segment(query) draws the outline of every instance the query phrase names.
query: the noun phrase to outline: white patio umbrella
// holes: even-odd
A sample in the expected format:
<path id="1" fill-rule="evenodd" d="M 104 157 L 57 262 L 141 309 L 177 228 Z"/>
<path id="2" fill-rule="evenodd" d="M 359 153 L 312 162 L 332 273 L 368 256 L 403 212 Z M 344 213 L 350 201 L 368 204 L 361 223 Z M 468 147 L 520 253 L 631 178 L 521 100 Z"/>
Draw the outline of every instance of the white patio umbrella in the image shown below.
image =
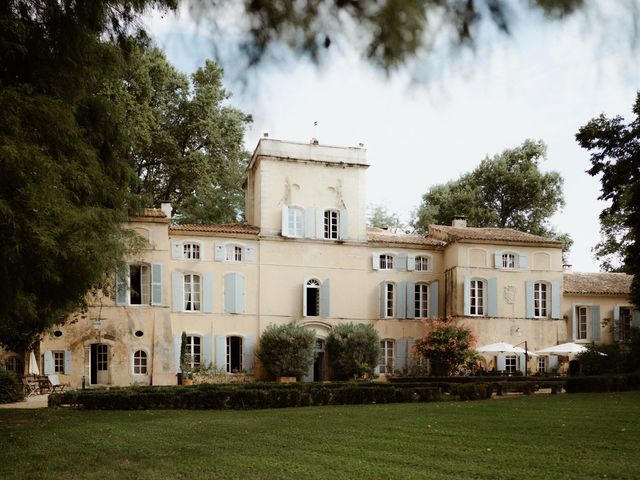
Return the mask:
<path id="1" fill-rule="evenodd" d="M 495 343 L 486 345 L 476 348 L 476 351 L 483 353 L 501 354 L 502 353 L 525 354 L 532 356 L 538 356 L 533 352 L 522 348 L 505 342 L 499 342 Z"/>
<path id="2" fill-rule="evenodd" d="M 29 357 L 28 374 L 31 375 L 39 376 L 40 372 L 39 367 L 36 360 L 35 354 L 32 350 Z"/>
<path id="3" fill-rule="evenodd" d="M 537 354 L 542 355 L 553 355 L 568 356 L 576 354 L 581 353 L 588 349 L 584 346 L 571 342 L 561 344 L 544 348 L 536 351 Z M 602 356 L 606 354 L 601 353 Z"/>

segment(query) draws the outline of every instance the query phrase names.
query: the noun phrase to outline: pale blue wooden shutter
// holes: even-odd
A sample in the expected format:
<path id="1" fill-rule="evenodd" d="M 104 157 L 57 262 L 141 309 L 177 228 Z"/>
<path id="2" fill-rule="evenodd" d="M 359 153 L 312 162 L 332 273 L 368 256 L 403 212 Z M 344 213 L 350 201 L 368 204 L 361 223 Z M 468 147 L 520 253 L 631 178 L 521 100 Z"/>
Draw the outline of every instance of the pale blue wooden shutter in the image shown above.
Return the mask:
<path id="1" fill-rule="evenodd" d="M 600 322 L 600 306 L 591 306 L 592 326 L 592 340 L 597 341 L 595 340 L 600 340 L 600 331 L 601 327 Z"/>
<path id="2" fill-rule="evenodd" d="M 464 302 L 463 307 L 463 311 L 465 316 L 469 316 L 471 311 L 470 306 L 471 308 L 470 301 L 470 284 L 471 280 L 470 277 L 464 276 L 463 297 Z"/>
<path id="3" fill-rule="evenodd" d="M 256 248 L 250 246 L 245 248 L 245 258 L 244 258 L 247 263 L 254 263 L 255 261 Z"/>
<path id="4" fill-rule="evenodd" d="M 502 268 L 502 253 L 500 252 L 495 252 L 494 255 L 494 262 L 495 268 Z"/>
<path id="5" fill-rule="evenodd" d="M 183 245 L 179 242 L 175 240 L 171 240 L 171 246 L 172 258 L 175 259 L 182 259 L 183 257 Z"/>
<path id="6" fill-rule="evenodd" d="M 321 292 L 320 297 L 321 295 L 320 313 L 323 318 L 328 318 L 330 315 L 330 279 L 325 279 L 321 285 Z"/>
<path id="7" fill-rule="evenodd" d="M 487 312 L 489 317 L 497 317 L 497 277 L 493 277 L 488 279 L 488 303 Z"/>
<path id="8" fill-rule="evenodd" d="M 116 269 L 116 305 L 121 306 L 128 304 L 128 288 L 129 266 L 125 265 L 126 266 Z"/>
<path id="9" fill-rule="evenodd" d="M 525 354 L 520 354 L 519 357 L 520 366 L 520 370 L 524 376 L 527 372 L 527 367 L 526 358 Z"/>
<path id="10" fill-rule="evenodd" d="M 203 275 L 203 282 L 202 289 L 203 287 L 202 298 L 202 311 L 205 313 L 213 313 L 213 273 L 209 272 L 205 272 Z"/>
<path id="11" fill-rule="evenodd" d="M 406 318 L 411 319 L 415 318 L 415 282 L 406 282 Z"/>
<path id="12" fill-rule="evenodd" d="M 554 355 L 549 355 L 548 358 L 548 370 L 551 372 L 556 372 L 558 368 L 558 356 Z"/>
<path id="13" fill-rule="evenodd" d="M 47 375 L 54 374 L 53 357 L 52 352 L 50 351 L 45 351 L 44 354 L 44 374 Z"/>
<path id="14" fill-rule="evenodd" d="M 561 319 L 561 283 L 558 281 L 554 281 L 551 285 L 552 293 L 551 298 L 552 296 L 551 307 L 551 313 L 552 319 Z"/>
<path id="15" fill-rule="evenodd" d="M 373 270 L 379 270 L 380 268 L 380 254 L 378 254 L 374 253 L 373 255 L 372 253 L 372 266 Z"/>
<path id="16" fill-rule="evenodd" d="M 345 240 L 349 239 L 349 230 L 348 213 L 346 209 L 340 209 L 339 214 L 339 234 L 338 239 Z"/>
<path id="17" fill-rule="evenodd" d="M 317 207 L 315 214 L 315 221 L 316 239 L 324 239 L 324 210 Z"/>
<path id="18" fill-rule="evenodd" d="M 183 291 L 184 287 L 183 282 L 183 276 L 182 272 L 173 271 L 172 274 L 172 312 L 182 312 L 184 309 L 184 296 Z"/>
<path id="19" fill-rule="evenodd" d="M 518 268 L 521 269 L 526 269 L 527 267 L 527 254 L 525 253 L 520 253 L 518 256 Z"/>
<path id="20" fill-rule="evenodd" d="M 379 317 L 382 319 L 386 318 L 386 283 L 387 282 L 383 281 L 379 284 Z"/>
<path id="21" fill-rule="evenodd" d="M 439 282 L 435 281 L 430 284 L 429 289 L 429 296 L 430 318 L 438 318 L 439 314 Z"/>
<path id="22" fill-rule="evenodd" d="M 237 273 L 235 277 L 236 299 L 236 313 L 240 314 L 245 312 L 245 294 L 244 275 L 241 273 Z"/>
<path id="23" fill-rule="evenodd" d="M 237 308 L 236 289 L 236 282 L 235 278 L 236 274 L 235 272 L 231 272 L 224 275 L 224 313 L 236 313 Z"/>
<path id="24" fill-rule="evenodd" d="M 534 282 L 527 280 L 525 283 L 525 288 L 526 310 L 526 318 L 534 318 L 535 313 L 534 308 Z"/>
<path id="25" fill-rule="evenodd" d="M 310 239 L 314 238 L 314 208 L 305 208 L 304 215 L 304 233 L 306 238 Z"/>
<path id="26" fill-rule="evenodd" d="M 174 335 L 173 337 L 174 355 L 175 369 L 176 373 L 180 372 L 180 357 L 181 339 L 181 335 Z"/>
<path id="27" fill-rule="evenodd" d="M 226 335 L 217 335 L 215 338 L 215 365 L 217 369 L 226 372 L 228 371 L 226 361 Z"/>
<path id="28" fill-rule="evenodd" d="M 620 341 L 620 307 L 619 305 L 615 305 L 613 311 L 613 325 L 612 323 L 613 337 L 614 341 Z"/>
<path id="29" fill-rule="evenodd" d="M 72 356 L 71 351 L 65 349 L 64 354 L 64 374 L 69 375 L 71 374 L 72 366 Z"/>
<path id="30" fill-rule="evenodd" d="M 202 337 L 203 338 L 202 343 L 202 364 L 206 369 L 212 362 L 212 334 L 207 334 Z"/>
<path id="31" fill-rule="evenodd" d="M 214 248 L 214 260 L 217 261 L 224 261 L 226 257 L 226 253 L 224 244 L 219 243 L 215 243 Z"/>
<path id="32" fill-rule="evenodd" d="M 399 339 L 395 342 L 396 354 L 395 369 L 402 372 L 406 371 L 406 353 L 407 341 L 403 339 Z"/>
<path id="33" fill-rule="evenodd" d="M 410 271 L 414 271 L 415 269 L 415 255 L 407 255 L 407 270 Z"/>
<path id="34" fill-rule="evenodd" d="M 407 260 L 407 256 L 405 253 L 401 253 L 395 257 L 396 265 L 396 270 L 401 271 L 402 271 L 406 270 Z"/>
<path id="35" fill-rule="evenodd" d="M 281 235 L 284 237 L 288 237 L 290 236 L 289 227 L 289 209 L 288 205 L 283 205 L 282 207 L 281 218 Z"/>
<path id="36" fill-rule="evenodd" d="M 396 290 L 394 293 L 395 296 L 396 318 L 401 319 L 406 318 L 406 312 L 407 308 L 406 297 L 407 287 L 406 282 L 397 282 L 396 286 Z"/>
<path id="37" fill-rule="evenodd" d="M 496 363 L 497 367 L 496 367 L 498 371 L 505 371 L 506 369 L 506 355 L 503 353 L 501 353 L 496 356 Z"/>
<path id="38" fill-rule="evenodd" d="M 151 305 L 162 305 L 163 300 L 162 296 L 163 276 L 163 267 L 162 263 L 153 263 L 151 270 Z"/>
<path id="39" fill-rule="evenodd" d="M 244 370 L 248 373 L 253 373 L 254 369 L 254 358 L 255 340 L 255 336 L 248 335 L 244 337 L 243 347 L 244 349 Z"/>
<path id="40" fill-rule="evenodd" d="M 575 340 L 577 339 L 577 306 L 573 303 L 572 310 L 572 339 Z"/>

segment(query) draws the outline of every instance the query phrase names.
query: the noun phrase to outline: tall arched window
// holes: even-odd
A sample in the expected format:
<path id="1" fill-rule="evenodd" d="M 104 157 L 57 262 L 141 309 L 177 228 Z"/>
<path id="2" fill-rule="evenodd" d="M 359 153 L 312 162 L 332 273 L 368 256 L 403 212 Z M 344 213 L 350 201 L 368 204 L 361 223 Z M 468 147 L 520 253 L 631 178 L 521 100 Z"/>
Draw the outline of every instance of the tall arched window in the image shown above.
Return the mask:
<path id="1" fill-rule="evenodd" d="M 200 366 L 202 357 L 201 354 L 201 348 L 202 340 L 200 336 L 192 335 L 188 335 L 186 345 L 186 365 L 189 369 L 193 369 Z"/>
<path id="2" fill-rule="evenodd" d="M 305 288 L 305 316 L 320 316 L 320 281 L 316 279 L 311 279 L 306 282 Z"/>
<path id="3" fill-rule="evenodd" d="M 147 375 L 148 371 L 147 353 L 143 350 L 139 350 L 134 353 L 133 360 L 133 373 L 137 375 Z"/>
<path id="4" fill-rule="evenodd" d="M 394 340 L 385 339 L 385 340 L 380 341 L 379 360 L 379 372 L 382 374 L 392 374 L 394 371 Z"/>
<path id="5" fill-rule="evenodd" d="M 201 307 L 201 280 L 199 275 L 193 274 L 184 274 L 184 311 L 200 311 Z"/>
<path id="6" fill-rule="evenodd" d="M 486 289 L 485 280 L 473 279 L 470 282 L 470 290 L 469 295 L 470 305 L 470 315 L 476 316 L 480 316 L 485 315 L 485 295 Z"/>
<path id="7" fill-rule="evenodd" d="M 416 283 L 415 286 L 415 293 L 414 297 L 415 301 L 415 313 L 414 311 L 415 318 L 429 318 L 429 307 L 428 303 L 429 295 L 429 285 L 424 283 Z"/>

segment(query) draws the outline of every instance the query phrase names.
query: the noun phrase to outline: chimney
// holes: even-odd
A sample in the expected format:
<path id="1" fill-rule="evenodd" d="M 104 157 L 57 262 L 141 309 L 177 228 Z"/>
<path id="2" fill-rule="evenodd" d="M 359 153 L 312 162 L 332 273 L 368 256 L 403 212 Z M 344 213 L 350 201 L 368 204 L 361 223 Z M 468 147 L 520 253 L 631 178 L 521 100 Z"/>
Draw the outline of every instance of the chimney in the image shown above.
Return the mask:
<path id="1" fill-rule="evenodd" d="M 172 206 L 170 202 L 162 202 L 160 208 L 167 218 L 170 219 L 172 218 Z"/>
<path id="2" fill-rule="evenodd" d="M 467 226 L 466 216 L 462 215 L 455 215 L 452 220 L 452 226 L 455 227 L 462 228 L 466 228 Z"/>
<path id="3" fill-rule="evenodd" d="M 319 141 L 315 137 L 311 139 L 310 143 L 313 145 L 319 145 Z"/>

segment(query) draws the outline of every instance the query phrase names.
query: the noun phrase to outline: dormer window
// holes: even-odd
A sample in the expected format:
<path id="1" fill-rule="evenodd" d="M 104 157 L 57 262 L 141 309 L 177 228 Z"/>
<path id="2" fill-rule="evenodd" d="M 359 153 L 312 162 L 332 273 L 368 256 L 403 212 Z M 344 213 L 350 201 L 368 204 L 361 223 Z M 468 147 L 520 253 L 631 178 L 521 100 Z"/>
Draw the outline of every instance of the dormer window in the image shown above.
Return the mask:
<path id="1" fill-rule="evenodd" d="M 515 254 L 511 253 L 503 253 L 501 258 L 502 262 L 502 268 L 509 269 L 515 269 L 516 267 L 516 258 Z"/>
<path id="2" fill-rule="evenodd" d="M 200 260 L 200 245 L 196 243 L 184 243 L 183 246 L 183 258 L 191 260 Z"/>
<path id="3" fill-rule="evenodd" d="M 392 255 L 388 254 L 381 254 L 380 257 L 380 261 L 379 265 L 381 270 L 392 270 L 394 267 L 394 259 Z"/>

